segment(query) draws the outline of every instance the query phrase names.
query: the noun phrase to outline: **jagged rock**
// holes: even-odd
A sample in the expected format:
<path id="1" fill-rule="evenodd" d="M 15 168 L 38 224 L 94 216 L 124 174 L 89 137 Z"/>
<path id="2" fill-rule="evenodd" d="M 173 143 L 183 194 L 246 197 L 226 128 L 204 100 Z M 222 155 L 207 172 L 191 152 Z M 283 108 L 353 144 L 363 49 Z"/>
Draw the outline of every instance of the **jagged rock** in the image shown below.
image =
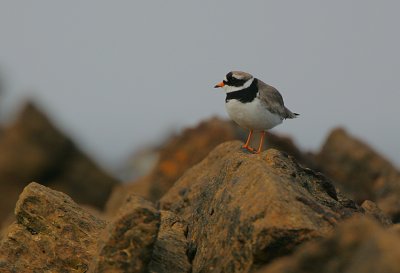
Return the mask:
<path id="1" fill-rule="evenodd" d="M 181 134 L 170 139 L 164 144 L 159 153 L 159 161 L 149 175 L 141 178 L 134 182 L 116 187 L 111 196 L 107 206 L 108 213 L 113 213 L 130 192 L 141 195 L 150 200 L 155 201 L 168 191 L 168 190 L 185 171 L 202 160 L 206 155 L 218 145 L 226 141 L 237 139 L 245 140 L 247 132 L 231 122 L 215 118 L 199 123 L 197 127 L 187 129 Z M 270 148 L 277 148 L 284 151 L 293 156 L 299 161 L 306 165 L 311 166 L 313 163 L 309 157 L 301 152 L 294 144 L 290 138 L 267 133 L 265 145 Z M 257 142 L 257 135 L 254 140 Z"/>
<path id="2" fill-rule="evenodd" d="M 90 214 L 81 208 L 66 195 L 35 183 L 30 183 L 23 191 L 17 203 L 15 211 L 17 222 L 11 225 L 0 242 L 0 272 L 86 272 L 96 250 L 96 242 L 101 231 L 105 228 L 106 222 Z"/>
<path id="3" fill-rule="evenodd" d="M 213 148 L 222 142 L 240 137 L 237 130 L 232 123 L 221 120 L 217 118 L 211 118 L 213 119 L 200 123 L 197 127 L 185 129 L 183 133 L 178 136 L 170 138 L 163 146 L 160 150 L 158 162 L 149 175 L 134 182 L 127 185 L 122 185 L 114 190 L 107 205 L 110 208 L 118 208 L 126 196 L 129 192 L 140 193 L 146 198 L 153 201 L 158 200 L 173 184 L 188 168 L 194 165 L 204 158 Z M 138 185 L 136 182 L 140 182 Z"/>
<path id="4" fill-rule="evenodd" d="M 399 264 L 400 258 L 400 236 L 391 230 L 384 229 L 375 222 L 369 219 L 356 217 L 344 223 L 330 236 L 319 241 L 313 242 L 300 247 L 292 256 L 279 259 L 256 273 L 311 273 L 315 272 L 336 273 L 348 272 L 367 273 L 385 272 L 386 273 L 400 273 L 400 268 Z"/>
<path id="5" fill-rule="evenodd" d="M 93 205 L 99 208 L 103 207 L 113 187 L 117 184 L 116 180 L 107 174 L 97 166 L 73 144 L 71 140 L 54 127 L 44 114 L 39 111 L 32 103 L 28 103 L 17 118 L 14 124 L 5 129 L 0 140 L 0 193 L 8 198 L 0 198 L 0 221 L 9 215 L 23 187 L 31 181 L 36 181 L 68 194 L 77 202 Z"/>
<path id="6" fill-rule="evenodd" d="M 375 203 L 369 200 L 367 200 L 363 202 L 361 206 L 364 210 L 364 212 L 365 214 L 374 218 L 380 223 L 384 226 L 387 227 L 391 226 L 393 224 L 390 218 L 385 214 L 382 211 Z"/>
<path id="7" fill-rule="evenodd" d="M 188 256 L 189 246 L 186 236 L 187 236 L 187 224 L 182 221 L 177 215 L 169 211 L 161 211 L 161 223 L 156 242 L 153 249 L 152 258 L 149 267 L 149 272 L 160 273 L 187 273 L 191 272 L 191 268 L 190 257 Z"/>
<path id="8" fill-rule="evenodd" d="M 133 272 L 146 272 L 148 263 L 150 262 L 154 243 L 156 239 L 160 223 L 160 215 L 158 211 L 151 202 L 145 200 L 138 196 L 132 195 L 127 198 L 125 203 L 120 209 L 112 222 L 108 226 L 101 238 L 98 252 L 91 267 L 91 272 L 124 272 L 128 273 Z"/>
<path id="9" fill-rule="evenodd" d="M 160 209 L 172 211 L 188 224 L 188 256 L 192 262 L 192 272 L 248 272 L 278 257 L 291 253 L 296 246 L 308 240 L 326 235 L 339 221 L 362 211 L 355 203 L 347 199 L 337 192 L 329 180 L 322 175 L 297 164 L 294 159 L 279 151 L 271 149 L 259 155 L 249 154 L 241 149 L 242 142 L 234 141 L 221 144 L 201 162 L 186 172 L 160 200 Z"/>
<path id="10" fill-rule="evenodd" d="M 365 200 L 371 200 L 377 203 L 382 210 L 392 218 L 393 222 L 400 222 L 400 173 L 392 164 L 363 142 L 351 136 L 343 129 L 338 128 L 332 131 L 326 141 L 317 157 L 317 161 L 321 170 L 334 180 L 339 188 L 351 196 L 359 203 Z"/>

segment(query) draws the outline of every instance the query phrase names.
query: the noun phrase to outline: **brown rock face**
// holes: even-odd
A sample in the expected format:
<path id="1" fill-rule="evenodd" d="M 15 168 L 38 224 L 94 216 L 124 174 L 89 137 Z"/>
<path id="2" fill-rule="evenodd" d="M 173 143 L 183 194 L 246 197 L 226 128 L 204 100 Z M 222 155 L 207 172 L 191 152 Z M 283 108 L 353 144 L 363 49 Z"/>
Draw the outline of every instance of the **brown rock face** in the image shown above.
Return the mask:
<path id="1" fill-rule="evenodd" d="M 317 157 L 317 161 L 321 170 L 329 176 L 336 182 L 338 187 L 351 196 L 359 203 L 367 199 L 377 202 L 380 208 L 391 217 L 394 222 L 400 222 L 400 173 L 392 164 L 364 143 L 348 134 L 342 129 L 336 129 L 331 133 Z"/>
<path id="2" fill-rule="evenodd" d="M 381 272 L 390 273 L 396 273 L 400 272 L 399 262 L 400 260 L 400 236 L 393 231 L 384 229 L 373 221 L 365 218 L 359 219 L 357 217 L 342 224 L 333 234 L 326 238 L 319 241 L 310 243 L 303 246 L 291 256 L 277 260 L 270 265 L 257 272 L 260 273 L 311 273 L 316 272 L 335 273 L 346 272 L 369 273 Z"/>
<path id="3" fill-rule="evenodd" d="M 393 224 L 391 220 L 387 215 L 383 213 L 379 207 L 373 202 L 369 200 L 367 200 L 363 202 L 361 206 L 364 211 L 364 214 L 371 217 L 371 218 L 375 218 L 380 224 L 386 227 L 392 226 L 392 224 Z"/>
<path id="4" fill-rule="evenodd" d="M 54 127 L 46 117 L 32 104 L 27 104 L 13 125 L 5 129 L 0 139 L 0 190 L 2 198 L 0 198 L 0 221 L 6 217 L 12 210 L 19 194 L 25 185 L 32 181 L 37 181 L 68 194 L 78 202 L 92 205 L 98 208 L 103 207 L 112 189 L 118 182 L 108 175 L 98 167 L 73 144 L 71 140 L 66 137 Z"/>
<path id="5" fill-rule="evenodd" d="M 120 209 L 113 222 L 109 224 L 103 236 L 99 245 L 99 251 L 92 266 L 93 272 L 146 272 L 148 263 L 150 262 L 154 243 L 156 239 L 160 223 L 160 213 L 154 208 L 153 204 L 140 197 L 132 195 L 127 200 L 125 204 Z"/>
<path id="6" fill-rule="evenodd" d="M 160 201 L 160 208 L 176 213 L 188 226 L 188 257 L 192 262 L 192 272 L 247 272 L 280 256 L 290 253 L 298 245 L 310 239 L 326 235 L 341 220 L 361 211 L 353 202 L 344 198 L 325 177 L 310 170 L 300 167 L 292 158 L 281 152 L 271 149 L 258 156 L 244 152 L 241 148 L 241 142 L 235 141 L 221 144 L 201 162 L 185 173 L 174 185 Z"/>
<path id="7" fill-rule="evenodd" d="M 219 118 L 213 118 L 204 122 L 200 123 L 197 127 L 188 129 L 178 136 L 171 138 L 161 149 L 158 163 L 149 175 L 139 179 L 133 183 L 116 187 L 107 205 L 107 211 L 112 212 L 121 205 L 121 200 L 124 200 L 129 192 L 133 192 L 151 200 L 155 201 L 165 194 L 168 190 L 185 171 L 199 162 L 211 151 L 218 145 L 226 141 L 237 139 L 245 140 L 247 136 L 247 132 L 231 122 L 218 119 Z M 308 156 L 304 155 L 294 144 L 290 138 L 276 135 L 268 133 L 266 137 L 266 146 L 270 148 L 277 148 L 293 156 L 300 162 L 310 166 L 313 164 Z M 257 136 L 255 136 L 256 145 L 258 145 Z"/>
<path id="8" fill-rule="evenodd" d="M 111 213 L 121 205 L 121 200 L 124 200 L 129 193 L 139 194 L 150 200 L 155 201 L 159 199 L 174 183 L 186 170 L 200 161 L 213 149 L 219 144 L 225 141 L 234 139 L 239 137 L 239 133 L 232 123 L 213 118 L 213 119 L 200 123 L 197 127 L 187 129 L 181 134 L 168 140 L 165 145 L 161 148 L 158 162 L 150 174 L 132 183 L 115 188 L 107 205 L 107 211 Z"/>
<path id="9" fill-rule="evenodd" d="M 95 217 L 79 207 L 67 195 L 49 189 L 36 183 L 31 183 L 23 191 L 17 204 L 15 211 L 17 222 L 9 227 L 0 242 L 0 272 L 86 272 L 96 250 L 96 244 L 100 231 L 105 228 L 106 222 Z"/>
<path id="10" fill-rule="evenodd" d="M 180 273 L 187 273 L 191 272 L 191 266 L 190 259 L 188 256 L 189 245 L 186 237 L 187 235 L 187 224 L 183 222 L 180 218 L 170 211 L 161 211 L 161 224 L 155 245 L 153 249 L 152 259 L 149 268 L 149 272 L 160 273 L 167 273 L 171 272 Z"/>

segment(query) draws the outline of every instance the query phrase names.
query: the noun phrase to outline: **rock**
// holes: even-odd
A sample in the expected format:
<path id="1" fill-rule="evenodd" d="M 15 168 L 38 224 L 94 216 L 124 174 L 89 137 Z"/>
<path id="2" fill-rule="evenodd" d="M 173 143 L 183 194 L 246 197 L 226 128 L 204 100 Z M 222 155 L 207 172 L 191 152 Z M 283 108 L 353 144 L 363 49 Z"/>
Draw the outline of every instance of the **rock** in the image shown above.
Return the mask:
<path id="1" fill-rule="evenodd" d="M 107 203 L 105 208 L 106 216 L 112 218 L 118 210 L 124 203 L 128 196 L 134 194 L 143 197 L 147 199 L 149 198 L 151 183 L 151 176 L 146 176 L 136 180 L 134 183 L 130 183 L 122 184 L 114 188 Z"/>
<path id="2" fill-rule="evenodd" d="M 326 238 L 302 246 L 291 256 L 279 259 L 256 273 L 307 273 L 319 272 L 332 273 L 346 272 L 369 273 L 381 272 L 390 273 L 396 273 L 400 272 L 399 262 L 400 258 L 400 236 L 394 232 L 383 228 L 373 221 L 369 219 L 356 217 L 340 225 L 336 231 Z"/>
<path id="3" fill-rule="evenodd" d="M 151 182 L 150 193 L 151 200 L 158 200 L 188 168 L 196 164 L 201 160 L 214 148 L 219 144 L 225 141 L 237 138 L 239 136 L 235 130 L 231 123 L 225 122 L 218 119 L 213 119 L 209 121 L 200 123 L 200 125 L 195 128 L 186 129 L 181 136 L 170 139 L 164 146 L 160 152 L 160 157 L 159 162 L 150 175 L 152 183 Z"/>
<path id="4" fill-rule="evenodd" d="M 384 226 L 387 227 L 392 226 L 393 223 L 392 222 L 390 218 L 385 214 L 382 211 L 375 203 L 369 200 L 367 200 L 363 202 L 361 206 L 364 210 L 364 213 L 369 216 L 376 219 L 376 220 Z"/>
<path id="5" fill-rule="evenodd" d="M 158 200 L 173 184 L 186 170 L 200 161 L 216 146 L 225 141 L 237 138 L 240 136 L 232 123 L 221 120 L 217 118 L 213 118 L 209 120 L 201 123 L 197 127 L 184 130 L 184 132 L 178 136 L 170 138 L 160 149 L 158 162 L 149 175 L 127 184 L 115 188 L 107 204 L 107 212 L 112 214 L 121 204 L 129 193 L 139 194 L 147 199 L 154 201 Z"/>
<path id="6" fill-rule="evenodd" d="M 132 195 L 127 198 L 125 203 L 120 209 L 112 222 L 108 226 L 101 238 L 98 252 L 91 267 L 91 272 L 147 272 L 147 266 L 151 259 L 153 246 L 156 239 L 160 223 L 160 215 L 157 209 L 149 202 L 138 196 Z"/>
<path id="7" fill-rule="evenodd" d="M 393 222 L 400 222 L 400 172 L 387 160 L 363 142 L 351 136 L 344 130 L 339 128 L 332 131 L 316 158 L 319 165 L 320 169 L 335 181 L 337 186 L 355 199 L 359 204 L 366 200 L 371 200 L 377 203 L 382 210 L 392 218 Z"/>
<path id="8" fill-rule="evenodd" d="M 198 127 L 186 129 L 183 133 L 168 140 L 160 149 L 158 162 L 149 175 L 141 178 L 134 182 L 122 185 L 115 188 L 107 205 L 107 211 L 112 214 L 121 204 L 128 194 L 132 192 L 153 201 L 157 201 L 161 196 L 165 194 L 168 190 L 185 171 L 202 160 L 211 151 L 218 145 L 229 140 L 240 139 L 245 140 L 247 136 L 247 132 L 231 122 L 215 118 L 199 123 Z M 299 161 L 305 165 L 312 166 L 313 162 L 311 161 L 310 157 L 302 153 L 294 144 L 290 138 L 269 133 L 266 135 L 266 146 L 276 148 L 284 151 L 293 156 Z M 257 135 L 254 140 L 257 141 Z"/>
<path id="9" fill-rule="evenodd" d="M 395 224 L 391 226 L 390 229 L 390 230 L 394 232 L 398 235 L 400 236 L 400 224 Z"/>
<path id="10" fill-rule="evenodd" d="M 24 190 L 20 196 L 15 211 L 17 222 L 11 225 L 0 242 L 0 272 L 86 272 L 96 250 L 96 242 L 100 233 L 106 227 L 106 222 L 90 214 L 81 208 L 66 195 L 35 183 L 30 183 Z"/>
<path id="11" fill-rule="evenodd" d="M 242 142 L 235 141 L 221 144 L 202 161 L 184 174 L 160 200 L 160 208 L 175 213 L 189 226 L 187 236 L 189 243 L 188 256 L 192 263 L 192 272 L 248 272 L 281 256 L 291 253 L 296 246 L 311 239 L 326 236 L 338 222 L 362 211 L 355 203 L 339 194 L 329 180 L 322 175 L 300 166 L 293 158 L 282 152 L 271 149 L 259 155 L 249 154 L 241 149 Z"/>
<path id="12" fill-rule="evenodd" d="M 187 224 L 182 221 L 178 216 L 169 211 L 161 211 L 161 223 L 156 242 L 153 249 L 152 259 L 149 266 L 149 272 L 160 273 L 167 273 L 171 272 L 178 273 L 187 273 L 191 272 L 191 268 L 190 257 L 188 256 L 189 246 L 186 236 L 187 236 Z"/>
<path id="13" fill-rule="evenodd" d="M 51 124 L 47 117 L 36 108 L 32 103 L 28 103 L 17 118 L 14 124 L 5 129 L 0 140 L 0 190 L 5 198 L 0 198 L 0 221 L 6 217 L 12 210 L 20 192 L 31 181 L 36 181 L 68 194 L 77 202 L 92 205 L 101 209 L 105 204 L 113 187 L 117 185 L 117 181 L 102 170 L 77 148 L 73 142 Z"/>
<path id="14" fill-rule="evenodd" d="M 0 226 L 0 240 L 5 235 L 6 235 L 7 230 L 9 226 L 15 222 L 16 220 L 14 213 L 10 213 L 9 216 L 4 219 Z"/>
<path id="15" fill-rule="evenodd" d="M 385 214 L 389 215 L 393 223 L 400 223 L 400 190 L 396 188 L 399 186 L 390 182 L 385 187 L 389 188 L 393 188 L 391 192 L 387 192 L 384 194 L 378 197 L 376 201 L 379 206 Z"/>

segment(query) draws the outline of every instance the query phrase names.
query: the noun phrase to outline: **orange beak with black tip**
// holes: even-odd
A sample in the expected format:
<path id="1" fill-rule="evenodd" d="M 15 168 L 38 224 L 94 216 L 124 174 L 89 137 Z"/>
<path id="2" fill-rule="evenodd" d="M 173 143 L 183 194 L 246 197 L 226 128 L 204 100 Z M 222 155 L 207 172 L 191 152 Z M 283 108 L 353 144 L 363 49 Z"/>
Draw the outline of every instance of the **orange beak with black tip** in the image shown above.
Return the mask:
<path id="1" fill-rule="evenodd" d="M 226 85 L 225 84 L 223 81 L 219 83 L 214 86 L 214 88 L 221 88 Z"/>

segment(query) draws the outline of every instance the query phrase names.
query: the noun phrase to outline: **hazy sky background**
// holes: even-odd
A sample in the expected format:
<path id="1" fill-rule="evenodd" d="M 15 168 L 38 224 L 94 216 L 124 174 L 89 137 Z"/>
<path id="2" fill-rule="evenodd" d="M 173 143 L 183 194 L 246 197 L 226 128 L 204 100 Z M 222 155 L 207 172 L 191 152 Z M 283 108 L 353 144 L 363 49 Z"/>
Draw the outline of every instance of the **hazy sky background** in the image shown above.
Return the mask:
<path id="1" fill-rule="evenodd" d="M 191 126 L 213 115 L 227 117 L 224 106 L 224 93 L 211 87 L 233 69 L 246 71 L 279 88 L 289 109 L 301 114 L 300 118 L 287 121 L 275 128 L 275 132 L 290 134 L 303 149 L 318 149 L 331 129 L 336 126 L 344 126 L 353 134 L 362 138 L 400 166 L 399 92 L 400 66 L 400 1 L 345 0 L 335 1 L 103 1 L 96 0 L 88 1 L 6 1 L 0 2 L 0 76 L 5 79 L 5 92 L 0 105 L 0 111 L 4 118 L 11 115 L 24 98 L 33 97 L 59 126 L 102 163 L 112 168 L 141 145 L 156 143 L 172 128 Z"/>

